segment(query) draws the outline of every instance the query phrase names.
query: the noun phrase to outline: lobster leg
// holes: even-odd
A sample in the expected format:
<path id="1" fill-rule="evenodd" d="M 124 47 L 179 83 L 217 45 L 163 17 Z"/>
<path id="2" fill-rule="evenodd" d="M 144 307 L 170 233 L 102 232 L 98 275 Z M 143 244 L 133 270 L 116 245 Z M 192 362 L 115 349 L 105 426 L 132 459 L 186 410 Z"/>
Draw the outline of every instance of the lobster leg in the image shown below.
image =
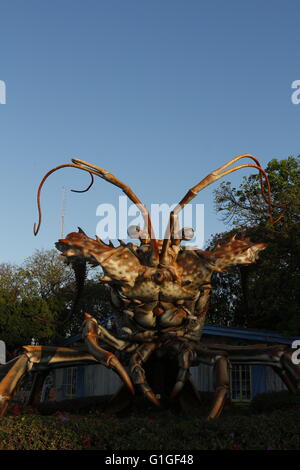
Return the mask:
<path id="1" fill-rule="evenodd" d="M 85 315 L 86 319 L 83 326 L 83 335 L 87 349 L 99 362 L 107 367 L 114 369 L 118 374 L 124 383 L 133 395 L 135 392 L 133 383 L 126 370 L 115 355 L 111 352 L 104 349 L 99 345 L 99 338 L 101 337 L 99 334 L 99 328 L 103 329 L 92 316 L 86 313 Z M 123 349 L 126 344 L 123 340 L 118 340 L 111 335 L 107 332 L 111 337 L 113 339 L 120 342 L 119 349 Z"/>
<path id="2" fill-rule="evenodd" d="M 43 388 L 44 382 L 48 374 L 47 370 L 40 372 L 34 374 L 33 382 L 28 399 L 26 403 L 26 405 L 33 406 L 39 405 L 40 401 L 41 393 Z"/>
<path id="3" fill-rule="evenodd" d="M 178 361 L 179 369 L 175 384 L 171 393 L 171 397 L 174 399 L 183 388 L 185 384 L 189 377 L 189 368 L 191 365 L 191 363 L 195 356 L 195 354 L 191 348 L 185 343 L 178 343 L 174 345 L 179 351 Z"/>
<path id="4" fill-rule="evenodd" d="M 9 370 L 0 383 L 0 417 L 3 416 L 12 397 L 16 388 L 24 376 L 28 371 L 37 372 L 44 371 L 49 369 L 61 367 L 76 366 L 86 364 L 94 364 L 98 362 L 94 357 L 80 350 L 68 348 L 64 348 L 35 346 L 23 346 L 24 353 L 10 362 L 9 364 L 5 365 Z"/>
<path id="5" fill-rule="evenodd" d="M 19 358 L 19 356 L 16 357 L 8 362 L 0 365 L 0 381 L 1 381 L 18 360 Z"/>
<path id="6" fill-rule="evenodd" d="M 295 393 L 299 387 L 300 379 L 300 364 L 293 364 L 292 357 L 293 352 L 287 345 L 282 345 L 268 346 L 264 344 L 247 346 L 230 346 L 214 344 L 210 344 L 208 348 L 212 351 L 222 347 L 228 354 L 229 361 L 233 364 L 247 364 L 252 365 L 257 364 L 269 366 L 277 373 L 291 393 Z"/>
<path id="7" fill-rule="evenodd" d="M 288 390 L 292 393 L 296 393 L 297 389 L 294 382 L 292 376 L 291 378 L 288 372 L 288 371 L 280 369 L 276 367 L 272 367 L 273 371 L 279 376 L 282 381 L 286 386 Z"/>
<path id="8" fill-rule="evenodd" d="M 229 388 L 230 379 L 229 376 L 229 366 L 228 355 L 226 351 L 221 350 L 221 344 L 219 350 L 212 351 L 205 346 L 190 340 L 187 342 L 178 342 L 172 345 L 172 348 L 176 350 L 178 357 L 179 372 L 178 373 L 175 385 L 171 393 L 172 398 L 176 397 L 182 390 L 186 382 L 189 378 L 189 367 L 201 364 L 202 363 L 209 365 L 214 366 L 215 386 L 216 391 L 213 404 L 207 419 L 213 419 L 218 417 L 222 411 Z"/>
<path id="9" fill-rule="evenodd" d="M 147 343 L 141 345 L 132 355 L 130 361 L 130 372 L 133 379 L 134 383 L 139 385 L 144 395 L 148 399 L 157 406 L 160 406 L 160 402 L 156 397 L 154 393 L 147 382 L 145 372 L 142 366 L 149 358 L 150 356 L 158 346 L 158 344 L 152 343 Z"/>
<path id="10" fill-rule="evenodd" d="M 296 391 L 299 386 L 300 382 L 300 364 L 294 364 L 292 359 L 293 351 L 294 350 L 287 349 L 283 354 L 281 357 L 281 363 L 285 372 L 294 386 Z"/>
<path id="11" fill-rule="evenodd" d="M 212 419 L 217 418 L 220 414 L 224 406 L 227 394 L 229 390 L 229 384 L 230 380 L 229 375 L 229 366 L 228 359 L 224 355 L 220 355 L 215 358 L 215 383 L 216 393 L 213 405 L 207 419 Z"/>
<path id="12" fill-rule="evenodd" d="M 26 354 L 22 354 L 24 355 L 19 356 L 10 369 L 6 376 L 2 380 L 0 384 L 0 419 L 4 415 L 7 409 L 9 402 L 13 395 L 15 389 L 24 375 L 27 370 L 27 367 L 29 360 Z"/>
<path id="13" fill-rule="evenodd" d="M 228 353 L 222 350 L 218 350 L 212 351 L 205 347 L 197 343 L 194 347 L 197 352 L 197 363 L 202 363 L 214 366 L 215 386 L 215 394 L 213 404 L 211 409 L 207 418 L 209 420 L 216 418 L 220 415 L 224 406 L 227 394 L 229 390 L 230 379 L 229 374 L 229 366 Z"/>

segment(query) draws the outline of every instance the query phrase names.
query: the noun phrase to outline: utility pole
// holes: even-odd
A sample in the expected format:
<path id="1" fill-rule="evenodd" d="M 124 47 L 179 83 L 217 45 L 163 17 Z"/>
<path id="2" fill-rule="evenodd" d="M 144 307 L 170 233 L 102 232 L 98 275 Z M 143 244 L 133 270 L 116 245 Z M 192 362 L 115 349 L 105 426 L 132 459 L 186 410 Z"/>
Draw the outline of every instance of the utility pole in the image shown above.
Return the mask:
<path id="1" fill-rule="evenodd" d="M 65 214 L 67 198 L 67 191 L 65 186 L 63 186 L 62 189 L 62 194 L 61 213 L 61 231 L 60 238 L 64 238 L 64 230 Z"/>

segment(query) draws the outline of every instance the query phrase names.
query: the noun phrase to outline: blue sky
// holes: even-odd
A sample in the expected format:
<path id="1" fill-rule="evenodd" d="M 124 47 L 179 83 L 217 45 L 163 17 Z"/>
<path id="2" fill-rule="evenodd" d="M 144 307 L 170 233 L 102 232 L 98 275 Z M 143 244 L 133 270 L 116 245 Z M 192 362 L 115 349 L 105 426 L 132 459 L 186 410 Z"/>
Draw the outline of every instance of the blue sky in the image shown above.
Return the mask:
<path id="1" fill-rule="evenodd" d="M 62 188 L 82 188 L 89 182 L 88 175 L 71 169 L 62 170 L 48 179 L 42 198 L 44 220 L 38 237 L 33 236 L 32 227 L 37 218 L 35 197 L 38 184 L 46 171 L 75 157 L 91 162 L 107 169 L 130 186 L 145 204 L 178 202 L 188 190 L 210 172 L 237 154 L 250 153 L 259 158 L 264 167 L 271 158 L 282 158 L 299 153 L 300 106 L 291 103 L 292 81 L 300 79 L 299 23 L 300 5 L 298 1 L 263 1 L 125 0 L 26 0 L 2 0 L 0 8 L 0 79 L 5 81 L 7 89 L 7 103 L 0 106 L 0 196 L 1 216 L 0 261 L 20 263 L 37 248 L 51 248 L 60 235 L 60 219 Z M 120 190 L 99 179 L 88 194 L 67 193 L 65 232 L 72 232 L 79 224 L 92 237 L 97 225 L 96 208 L 99 203 L 117 203 Z M 224 229 L 213 209 L 213 186 L 200 193 L 195 202 L 205 204 L 205 238 Z M 250 170 L 243 170 L 229 178 L 237 185 Z"/>

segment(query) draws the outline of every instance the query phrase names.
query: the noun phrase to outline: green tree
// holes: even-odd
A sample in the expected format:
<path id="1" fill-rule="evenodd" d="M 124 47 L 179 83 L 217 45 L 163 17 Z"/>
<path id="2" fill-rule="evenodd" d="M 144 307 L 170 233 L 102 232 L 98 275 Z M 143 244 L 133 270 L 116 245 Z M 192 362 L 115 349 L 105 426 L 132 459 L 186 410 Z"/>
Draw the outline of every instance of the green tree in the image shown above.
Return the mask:
<path id="1" fill-rule="evenodd" d="M 215 192 L 215 200 L 217 212 L 222 213 L 223 219 L 230 227 L 230 231 L 215 237 L 211 242 L 224 241 L 230 234 L 237 233 L 241 236 L 250 237 L 252 241 L 267 243 L 267 249 L 261 253 L 259 262 L 247 267 L 235 267 L 226 275 L 215 277 L 216 290 L 213 296 L 209 319 L 215 322 L 222 321 L 222 305 L 228 302 L 225 309 L 232 326 L 237 326 L 278 331 L 284 334 L 298 335 L 300 331 L 300 315 L 299 311 L 300 297 L 300 270 L 299 266 L 300 252 L 300 226 L 299 222 L 300 188 L 300 178 L 299 157 L 289 157 L 284 160 L 272 159 L 265 170 L 270 180 L 272 201 L 276 205 L 282 207 L 273 207 L 273 219 L 279 219 L 276 225 L 269 224 L 267 207 L 261 196 L 258 175 L 252 175 L 244 178 L 242 183 L 238 189 L 232 187 L 230 183 L 223 183 Z"/>
<path id="2" fill-rule="evenodd" d="M 8 350 L 14 350 L 26 344 L 60 344 L 67 336 L 78 332 L 84 318 L 84 312 L 88 312 L 96 316 L 97 320 L 105 324 L 113 314 L 109 299 L 110 298 L 109 289 L 99 282 L 99 270 L 83 269 L 81 281 L 75 276 L 72 267 L 65 264 L 61 255 L 55 250 L 37 250 L 20 266 L 4 263 L 0 264 L 0 338 L 6 342 Z"/>
<path id="3" fill-rule="evenodd" d="M 18 349 L 23 345 L 41 343 L 48 344 L 55 333 L 54 325 L 48 321 L 53 319 L 53 314 L 50 310 L 46 301 L 40 298 L 33 298 L 26 300 L 17 298 L 9 291 L 1 289 L 0 292 L 0 337 L 6 344 L 9 351 L 13 351 Z M 36 319 L 40 316 L 47 320 L 42 322 Z"/>
<path id="4" fill-rule="evenodd" d="M 9 292 L 13 299 L 19 299 L 26 298 L 29 294 L 33 292 L 34 288 L 34 282 L 28 277 L 26 273 L 22 267 L 17 266 L 10 263 L 0 263 L 0 289 L 4 291 Z"/>
<path id="5" fill-rule="evenodd" d="M 27 258 L 22 265 L 23 276 L 30 282 L 33 293 L 39 295 L 45 299 L 57 294 L 64 288 L 74 282 L 74 273 L 71 266 L 64 264 L 63 257 L 58 254 L 57 250 L 52 249 L 50 250 L 36 250 L 33 255 Z"/>

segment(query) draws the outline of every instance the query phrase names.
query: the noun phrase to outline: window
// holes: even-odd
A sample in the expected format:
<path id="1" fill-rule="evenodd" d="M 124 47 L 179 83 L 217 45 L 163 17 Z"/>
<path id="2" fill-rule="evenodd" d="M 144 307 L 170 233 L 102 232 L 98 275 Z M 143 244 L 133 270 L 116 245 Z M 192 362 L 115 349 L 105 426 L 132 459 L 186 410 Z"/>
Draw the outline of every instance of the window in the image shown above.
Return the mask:
<path id="1" fill-rule="evenodd" d="M 233 364 L 231 370 L 231 388 L 230 386 L 231 400 L 235 401 L 249 402 L 252 398 L 252 385 L 251 368 L 249 365 L 245 365 Z"/>
<path id="2" fill-rule="evenodd" d="M 65 396 L 71 398 L 75 396 L 76 396 L 77 380 L 77 367 L 69 367 L 71 368 L 66 368 L 64 371 L 63 388 L 64 394 Z"/>

